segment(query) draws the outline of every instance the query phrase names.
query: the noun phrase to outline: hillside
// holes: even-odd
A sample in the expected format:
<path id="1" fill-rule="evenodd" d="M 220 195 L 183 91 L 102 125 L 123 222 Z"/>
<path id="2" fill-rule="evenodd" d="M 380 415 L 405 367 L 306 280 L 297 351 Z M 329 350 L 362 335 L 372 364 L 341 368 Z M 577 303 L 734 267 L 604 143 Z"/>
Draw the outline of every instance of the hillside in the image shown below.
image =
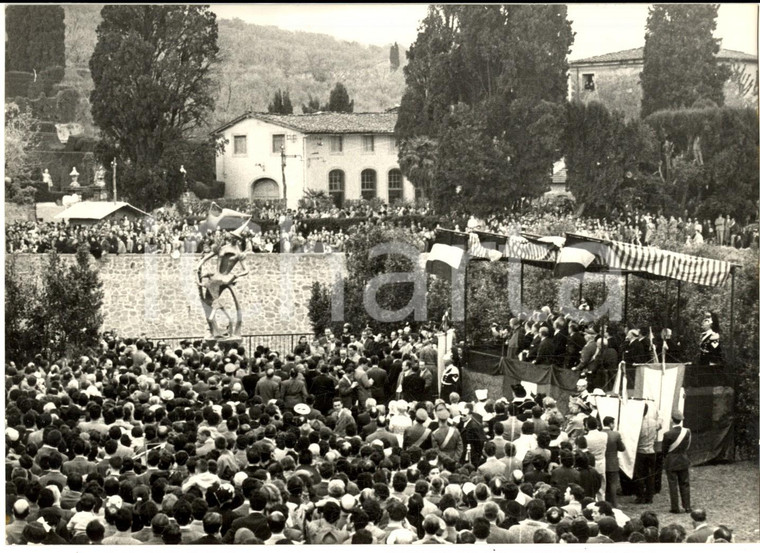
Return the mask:
<path id="1" fill-rule="evenodd" d="M 288 89 L 296 113 L 300 112 L 301 105 L 307 103 L 309 95 L 326 103 L 331 88 L 338 82 L 343 82 L 355 104 L 355 111 L 382 111 L 400 103 L 404 87 L 403 70 L 390 70 L 389 53 L 390 46 L 367 46 L 354 42 L 341 41 L 324 34 L 286 31 L 275 27 L 249 24 L 241 20 L 219 19 L 218 23 L 221 60 L 215 69 L 217 106 L 209 121 L 209 129 L 235 117 L 248 110 L 266 111 L 276 89 Z M 78 81 L 78 89 L 91 90 L 92 82 L 87 72 L 89 59 L 96 42 L 96 28 L 100 20 L 100 5 L 66 5 L 66 38 L 67 80 Z M 405 63 L 405 52 L 402 46 L 400 54 L 402 67 Z"/>

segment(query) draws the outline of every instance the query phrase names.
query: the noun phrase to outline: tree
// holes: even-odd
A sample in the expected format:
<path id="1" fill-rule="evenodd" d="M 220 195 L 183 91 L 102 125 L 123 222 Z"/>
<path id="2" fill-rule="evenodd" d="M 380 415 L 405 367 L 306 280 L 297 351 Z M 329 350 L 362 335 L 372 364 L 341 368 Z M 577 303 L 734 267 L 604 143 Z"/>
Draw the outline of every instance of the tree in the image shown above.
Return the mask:
<path id="1" fill-rule="evenodd" d="M 394 43 L 390 48 L 390 65 L 391 71 L 396 71 L 400 66 L 400 56 L 398 43 L 394 41 Z"/>
<path id="2" fill-rule="evenodd" d="M 58 66 L 65 66 L 65 16 L 64 7 L 57 5 L 11 5 L 6 8 L 6 34 L 7 40 L 6 71 L 16 71 L 39 72 L 49 67 Z"/>
<path id="3" fill-rule="evenodd" d="M 288 90 L 283 91 L 279 90 L 275 92 L 273 102 L 268 105 L 268 113 L 273 114 L 289 115 L 293 113 L 293 107 Z"/>
<path id="4" fill-rule="evenodd" d="M 723 86 L 730 73 L 730 68 L 718 64 L 716 56 L 720 48 L 720 39 L 713 38 L 719 5 L 715 4 L 657 4 L 650 8 L 646 26 L 643 70 L 640 75 L 642 90 L 642 119 L 655 111 L 671 108 L 688 108 L 701 98 L 710 99 L 720 106 L 724 101 Z"/>
<path id="5" fill-rule="evenodd" d="M 331 90 L 327 106 L 325 106 L 324 111 L 343 113 L 353 113 L 354 105 L 354 101 L 350 99 L 348 92 L 344 85 L 342 83 L 338 82 L 332 90 Z"/>
<path id="6" fill-rule="evenodd" d="M 210 70 L 218 55 L 216 16 L 204 5 L 106 5 L 101 12 L 103 19 L 97 29 L 98 41 L 89 64 L 95 87 L 91 94 L 93 119 L 101 131 L 103 141 L 123 164 L 142 177 L 122 185 L 121 190 L 129 199 L 146 207 L 155 207 L 143 199 L 141 185 L 148 179 L 158 183 L 164 175 L 179 168 L 164 165 L 164 152 L 170 144 L 188 136 L 206 122 L 206 117 L 214 107 L 213 86 Z M 153 203 L 176 199 L 177 187 L 169 187 L 152 198 Z"/>
<path id="7" fill-rule="evenodd" d="M 407 87 L 400 105 L 396 133 L 400 140 L 399 163 L 407 178 L 417 186 L 433 182 L 433 203 L 445 212 L 465 208 L 475 215 L 484 216 L 503 203 L 541 194 L 547 188 L 552 163 L 561 157 L 559 138 L 563 124 L 563 104 L 566 94 L 567 56 L 573 37 L 565 6 L 447 5 L 430 7 L 414 44 L 410 47 L 404 72 Z M 430 166 L 433 159 L 432 173 L 418 169 Z M 457 202 L 450 201 L 451 193 L 458 193 Z M 435 156 L 430 153 L 430 144 L 436 144 Z"/>
<path id="8" fill-rule="evenodd" d="M 321 110 L 319 99 L 313 97 L 309 94 L 307 104 L 302 104 L 302 113 L 305 114 L 315 113 Z"/>
<path id="9" fill-rule="evenodd" d="M 99 332 L 103 322 L 101 310 L 103 301 L 102 283 L 97 271 L 90 264 L 91 257 L 86 243 L 79 245 L 73 265 L 66 267 L 60 255 L 53 251 L 48 254 L 47 262 L 43 270 L 37 303 L 30 312 L 29 328 L 37 338 L 37 347 L 49 351 L 50 355 L 56 358 L 64 355 L 81 354 L 97 346 Z"/>
<path id="10" fill-rule="evenodd" d="M 21 110 L 17 104 L 10 102 L 5 105 L 5 176 L 14 179 L 27 177 L 31 169 L 30 164 L 30 154 L 37 141 L 36 131 L 39 123 L 28 110 Z"/>
<path id="11" fill-rule="evenodd" d="M 656 182 L 645 179 L 656 170 L 658 154 L 656 137 L 650 128 L 636 120 L 626 124 L 623 113 L 610 111 L 600 102 L 574 102 L 567 106 L 563 146 L 567 171 L 567 186 L 579 203 L 585 204 L 585 214 L 607 215 L 614 209 L 622 210 L 629 198 L 624 189 L 637 189 L 641 192 L 653 192 L 652 185 L 656 186 Z M 660 199 L 658 194 L 650 194 L 651 205 L 654 209 Z"/>

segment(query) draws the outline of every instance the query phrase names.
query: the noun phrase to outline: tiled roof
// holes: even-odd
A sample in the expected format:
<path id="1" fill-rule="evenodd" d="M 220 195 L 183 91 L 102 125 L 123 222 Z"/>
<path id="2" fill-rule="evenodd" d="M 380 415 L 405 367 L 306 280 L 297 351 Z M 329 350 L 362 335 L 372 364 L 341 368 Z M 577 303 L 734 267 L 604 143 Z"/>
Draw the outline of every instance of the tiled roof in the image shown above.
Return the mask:
<path id="1" fill-rule="evenodd" d="M 569 65 L 594 64 L 632 62 L 643 62 L 643 56 L 644 48 L 640 47 L 596 56 L 573 61 Z M 719 61 L 758 61 L 757 57 L 743 52 L 726 49 L 721 49 L 716 56 Z"/>
<path id="2" fill-rule="evenodd" d="M 249 112 L 214 130 L 212 134 L 216 134 L 245 119 L 252 118 L 288 128 L 307 134 L 362 134 L 366 133 L 383 134 L 390 134 L 394 133 L 398 113 L 341 113 L 325 112 L 301 115 L 281 115 Z"/>

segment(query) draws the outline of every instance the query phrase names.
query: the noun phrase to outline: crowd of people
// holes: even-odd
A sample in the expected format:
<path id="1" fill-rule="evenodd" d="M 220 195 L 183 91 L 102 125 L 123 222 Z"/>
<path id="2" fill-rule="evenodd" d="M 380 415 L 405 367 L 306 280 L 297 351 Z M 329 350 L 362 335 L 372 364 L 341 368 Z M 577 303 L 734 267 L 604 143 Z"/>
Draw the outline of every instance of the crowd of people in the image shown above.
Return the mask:
<path id="1" fill-rule="evenodd" d="M 675 411 L 664 461 L 669 483 L 681 491 L 682 512 L 676 491 L 674 512 L 684 514 L 678 523 L 663 525 L 653 510 L 629 517 L 619 504 L 618 453 L 623 446 L 614 418 L 598 419 L 584 379 L 565 411 L 552 397 L 532 396 L 520 385 L 513 387 L 513 399 L 489 398 L 485 389 L 463 399 L 461 386 L 462 350 L 456 347 L 444 357 L 444 371 L 438 374 L 436 340 L 428 331 L 413 332 L 408 326 L 386 335 L 346 324 L 337 336 L 330 330 L 310 341 L 304 336 L 290 352 L 276 352 L 260 346 L 251 352 L 238 345 L 183 341 L 175 351 L 163 343 L 104 334 L 98 350 L 86 356 L 48 360 L 39 355 L 28 362 L 6 364 L 6 543 L 11 544 L 319 544 L 711 542 L 732 542 L 731 529 L 713 524 L 703 509 L 691 508 L 688 491 L 688 458 L 682 462 L 691 438 Z M 638 503 L 651 503 L 655 476 L 648 449 L 657 433 L 657 413 L 646 413 L 639 444 L 646 472 L 633 482 Z"/>
<path id="2" fill-rule="evenodd" d="M 269 230 L 261 230 L 252 226 L 244 232 L 245 251 L 252 253 L 327 253 L 344 251 L 347 229 L 302 224 L 320 219 L 339 219 L 354 218 L 372 225 L 405 225 L 428 246 L 433 241 L 436 227 L 449 228 L 462 231 L 476 229 L 508 235 L 524 232 L 539 234 L 561 234 L 566 231 L 607 239 L 643 245 L 656 245 L 666 240 L 695 245 L 711 243 L 739 248 L 758 247 L 758 225 L 740 225 L 733 217 L 720 215 L 714 222 L 637 213 L 621 214 L 610 219 L 576 216 L 566 209 L 547 209 L 537 206 L 521 209 L 519 213 L 505 210 L 483 221 L 465 215 L 439 219 L 437 224 L 417 222 L 407 216 L 430 216 L 430 210 L 424 207 L 386 206 L 375 208 L 366 202 L 349 208 L 278 210 L 273 207 L 247 206 L 255 220 L 278 222 Z M 63 222 L 16 222 L 6 225 L 6 252 L 11 253 L 43 253 L 54 250 L 60 253 L 74 253 L 81 243 L 86 243 L 97 258 L 104 254 L 155 254 L 208 253 L 219 241 L 222 233 L 203 227 L 208 208 L 205 204 L 195 204 L 181 211 L 159 209 L 143 221 L 106 221 L 93 225 L 69 225 Z"/>

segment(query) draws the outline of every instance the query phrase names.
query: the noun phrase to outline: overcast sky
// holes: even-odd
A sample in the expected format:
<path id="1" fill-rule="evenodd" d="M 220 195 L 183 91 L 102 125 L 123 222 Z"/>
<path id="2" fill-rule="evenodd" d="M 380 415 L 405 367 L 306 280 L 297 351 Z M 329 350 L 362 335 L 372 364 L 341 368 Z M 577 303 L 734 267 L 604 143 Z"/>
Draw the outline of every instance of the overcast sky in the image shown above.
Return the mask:
<path id="1" fill-rule="evenodd" d="M 289 30 L 298 30 L 328 34 L 340 39 L 383 46 L 395 41 L 407 48 L 415 39 L 419 25 L 426 13 L 427 4 L 259 4 L 255 5 L 213 5 L 212 8 L 220 18 L 239 18 L 247 22 L 263 25 L 271 25 Z M 576 35 L 569 59 L 576 59 L 643 46 L 648 4 L 570 4 L 567 9 Z M 758 4 L 721 4 L 715 36 L 723 39 L 722 47 L 756 55 L 758 47 L 757 29 L 758 17 Z"/>

